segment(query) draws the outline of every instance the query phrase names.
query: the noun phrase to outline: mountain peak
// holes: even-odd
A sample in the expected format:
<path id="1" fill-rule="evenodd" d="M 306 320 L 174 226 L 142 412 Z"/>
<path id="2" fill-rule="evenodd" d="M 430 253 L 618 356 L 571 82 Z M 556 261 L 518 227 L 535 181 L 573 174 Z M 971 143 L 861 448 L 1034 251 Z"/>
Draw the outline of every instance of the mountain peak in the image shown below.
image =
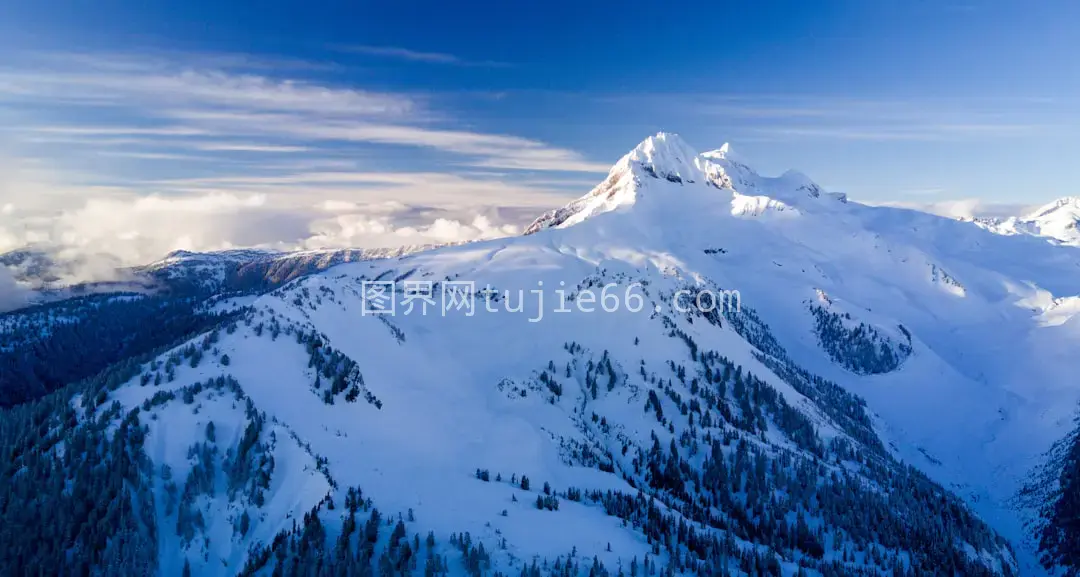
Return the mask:
<path id="1" fill-rule="evenodd" d="M 695 194 L 700 201 L 708 202 L 725 197 L 730 203 L 732 196 L 717 195 L 717 191 L 726 191 L 750 199 L 732 207 L 732 214 L 761 214 L 779 207 L 796 208 L 808 200 L 820 198 L 823 190 L 805 175 L 796 171 L 789 171 L 778 177 L 764 177 L 736 158 L 727 142 L 718 149 L 699 154 L 676 133 L 660 132 L 643 140 L 613 166 L 605 180 L 585 195 L 562 207 L 543 214 L 526 228 L 525 235 L 547 228 L 572 226 L 594 215 L 635 206 L 647 205 L 646 212 L 653 207 L 671 207 L 673 202 L 683 206 Z M 746 206 L 758 207 L 747 211 Z"/>
<path id="2" fill-rule="evenodd" d="M 642 141 L 615 164 L 609 172 L 607 178 L 587 194 L 563 207 L 543 214 L 527 227 L 524 234 L 531 234 L 545 228 L 570 226 L 594 215 L 637 203 L 643 181 L 657 179 L 680 185 L 706 180 L 706 173 L 702 168 L 703 162 L 694 149 L 675 133 L 659 132 Z"/>
<path id="3" fill-rule="evenodd" d="M 689 150 L 692 154 L 697 155 L 689 145 L 678 133 L 662 131 L 660 131 L 655 134 L 647 137 L 636 146 L 634 150 L 654 150 L 659 148 L 674 147 Z"/>
<path id="4" fill-rule="evenodd" d="M 698 153 L 677 134 L 666 132 L 660 132 L 640 142 L 624 159 L 637 162 L 648 171 L 654 172 L 660 177 L 672 179 L 677 176 L 680 180 L 688 179 L 693 180 L 701 172 L 694 163 Z"/>

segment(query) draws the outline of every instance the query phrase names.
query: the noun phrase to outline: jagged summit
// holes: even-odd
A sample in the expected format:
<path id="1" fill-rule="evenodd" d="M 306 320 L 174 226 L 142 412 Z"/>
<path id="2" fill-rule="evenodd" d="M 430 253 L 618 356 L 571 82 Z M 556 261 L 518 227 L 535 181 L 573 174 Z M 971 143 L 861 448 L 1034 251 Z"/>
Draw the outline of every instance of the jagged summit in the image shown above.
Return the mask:
<path id="1" fill-rule="evenodd" d="M 244 248 L 242 249 L 231 249 L 203 252 L 180 249 L 172 251 L 157 263 L 167 264 L 178 261 L 200 260 L 204 261 L 217 260 L 251 260 L 259 258 L 267 258 L 282 255 L 281 251 L 257 248 Z"/>
<path id="2" fill-rule="evenodd" d="M 636 163 L 646 170 L 654 173 L 659 177 L 671 180 L 697 180 L 702 176 L 697 152 L 675 133 L 660 132 L 655 135 L 646 138 L 616 164 L 616 169 L 625 163 Z"/>
<path id="3" fill-rule="evenodd" d="M 645 139 L 613 165 L 606 179 L 586 195 L 561 208 L 547 212 L 526 228 L 525 234 L 530 234 L 546 228 L 570 226 L 594 215 L 637 204 L 642 195 L 665 194 L 669 191 L 660 192 L 659 188 L 666 186 L 702 186 L 711 185 L 717 188 L 731 188 L 731 182 L 723 166 L 712 160 L 720 158 L 727 149 L 727 145 L 708 154 L 712 156 L 700 155 L 676 133 L 660 132 Z"/>
<path id="4" fill-rule="evenodd" d="M 761 176 L 732 153 L 730 144 L 726 143 L 719 148 L 700 154 L 676 133 L 660 132 L 645 139 L 615 163 L 605 180 L 587 194 L 563 207 L 543 214 L 526 228 L 525 235 L 547 228 L 560 228 L 576 224 L 590 217 L 625 207 L 638 206 L 643 198 L 669 206 L 672 194 L 680 195 L 679 202 L 685 202 L 692 193 L 707 201 L 715 194 L 716 202 L 731 202 L 731 214 L 738 216 L 759 216 L 769 213 L 799 214 L 798 206 L 810 199 L 822 198 L 822 189 L 805 175 L 794 170 L 774 178 Z M 730 195 L 716 194 L 719 190 L 728 191 Z"/>

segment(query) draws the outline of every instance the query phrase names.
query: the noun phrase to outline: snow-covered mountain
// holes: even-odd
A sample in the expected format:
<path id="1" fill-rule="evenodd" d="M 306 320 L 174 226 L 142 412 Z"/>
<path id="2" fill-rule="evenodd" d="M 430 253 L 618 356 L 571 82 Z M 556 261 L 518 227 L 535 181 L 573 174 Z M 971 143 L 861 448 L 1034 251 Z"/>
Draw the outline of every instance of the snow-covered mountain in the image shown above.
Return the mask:
<path id="1" fill-rule="evenodd" d="M 676 184 L 695 185 L 692 190 L 705 186 L 728 191 L 733 195 L 731 200 L 732 214 L 754 216 L 767 213 L 798 212 L 792 206 L 804 197 L 819 198 L 822 190 L 801 173 L 790 171 L 777 178 L 764 177 L 730 157 L 728 143 L 718 149 L 698 155 L 678 135 L 661 133 L 645 140 L 618 161 L 603 182 L 583 197 L 563 207 L 544 214 L 527 227 L 525 234 L 530 234 L 546 228 L 571 226 L 595 215 L 643 203 L 647 212 L 650 205 L 679 204 L 681 195 L 652 190 L 642 184 L 657 179 Z"/>
<path id="2" fill-rule="evenodd" d="M 434 245 L 411 246 L 388 248 L 307 250 L 288 252 L 254 249 L 243 249 L 209 252 L 174 251 L 161 260 L 148 265 L 131 269 L 133 275 L 148 277 L 166 285 L 187 284 L 204 291 L 230 292 L 273 288 L 291 280 L 348 262 L 393 258 L 434 248 Z"/>
<path id="3" fill-rule="evenodd" d="M 338 249 L 287 251 L 260 249 L 240 249 L 205 252 L 178 250 L 153 263 L 139 266 L 123 266 L 115 259 L 106 255 L 77 256 L 59 255 L 56 247 L 34 246 L 0 254 L 0 265 L 11 272 L 15 281 L 33 292 L 28 304 L 40 304 L 86 295 L 121 292 L 147 293 L 172 292 L 228 293 L 240 291 L 267 290 L 304 275 L 311 274 L 342 263 L 394 257 L 436 248 L 436 245 L 410 245 L 390 248 Z"/>
<path id="4" fill-rule="evenodd" d="M 40 246 L 0 255 L 0 265 L 6 264 L 18 275 L 15 299 L 7 298 L 0 285 L 0 306 L 12 300 L 16 306 L 0 315 L 0 365 L 8 369 L 0 374 L 0 408 L 39 398 L 64 384 L 96 374 L 109 365 L 202 330 L 251 303 L 259 295 L 305 275 L 312 274 L 343 263 L 396 257 L 432 247 L 403 247 L 392 249 L 345 249 L 281 252 L 256 249 L 233 250 L 204 253 L 177 251 L 156 262 L 143 266 L 97 270 L 114 280 L 70 283 L 79 262 L 58 255 L 56 251 Z M 35 289 L 20 288 L 18 283 Z"/>
<path id="5" fill-rule="evenodd" d="M 605 180 L 582 198 L 541 216 L 520 236 L 337 265 L 264 292 L 220 326 L 5 414 L 0 443 L 14 457 L 0 467 L 5 522 L 78 537 L 57 550 L 29 545 L 45 531 L 4 534 L 7 547 L 25 552 L 14 569 L 40 569 L 69 551 L 94 551 L 93 564 L 173 576 L 188 566 L 193 574 L 372 574 L 673 574 L 728 575 L 1042 574 L 1031 529 L 1045 503 L 1019 504 L 1015 497 L 1056 441 L 1069 436 L 1080 393 L 1072 374 L 1080 331 L 1080 253 L 1028 235 L 1000 236 L 973 224 L 896 208 L 869 207 L 826 192 L 799 172 L 764 177 L 733 157 L 726 146 L 700 155 L 674 134 L 650 136 L 615 164 Z M 71 471 L 101 499 L 88 514 L 35 524 L 44 504 L 72 508 Z M 111 518 L 111 532 L 80 531 L 84 519 Z"/>
<path id="6" fill-rule="evenodd" d="M 1080 197 L 1063 197 L 1041 207 L 1026 215 L 1002 219 L 994 218 L 973 219 L 975 223 L 997 234 L 1010 235 L 1029 235 L 1046 238 L 1050 241 L 1080 247 Z"/>

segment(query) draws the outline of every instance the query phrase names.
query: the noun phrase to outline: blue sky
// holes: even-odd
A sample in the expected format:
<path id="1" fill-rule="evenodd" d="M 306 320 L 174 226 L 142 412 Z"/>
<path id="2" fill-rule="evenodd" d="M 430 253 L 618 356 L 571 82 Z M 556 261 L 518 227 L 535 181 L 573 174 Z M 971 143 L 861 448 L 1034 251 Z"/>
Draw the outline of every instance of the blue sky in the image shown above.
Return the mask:
<path id="1" fill-rule="evenodd" d="M 658 129 L 677 132 L 702 151 L 727 142 L 765 174 L 797 167 L 825 186 L 863 200 L 928 204 L 968 198 L 991 203 L 1030 204 L 1078 193 L 1070 171 L 1080 150 L 1080 67 L 1076 66 L 1080 4 L 1067 2 L 849 0 L 836 2 L 602 3 L 422 2 L 188 2 L 4 0 L 0 13 L 0 248 L 26 242 L 62 242 L 139 259 L 164 248 L 217 248 L 239 244 L 367 244 L 491 235 L 587 190 L 620 155 Z"/>

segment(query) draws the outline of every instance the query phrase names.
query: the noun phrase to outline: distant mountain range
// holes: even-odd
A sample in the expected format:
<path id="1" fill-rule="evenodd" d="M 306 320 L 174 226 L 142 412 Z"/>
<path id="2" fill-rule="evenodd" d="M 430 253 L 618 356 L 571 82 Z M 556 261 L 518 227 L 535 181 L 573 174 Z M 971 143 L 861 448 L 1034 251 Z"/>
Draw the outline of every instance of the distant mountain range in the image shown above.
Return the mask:
<path id="1" fill-rule="evenodd" d="M 344 263 L 365 260 L 396 257 L 437 247 L 435 244 L 374 249 L 334 249 L 285 252 L 256 249 L 245 249 L 208 252 L 174 251 L 158 261 L 142 266 L 121 266 L 115 258 L 99 255 L 72 258 L 58 256 L 56 250 L 47 246 L 30 247 L 0 254 L 0 265 L 7 267 L 18 282 L 35 291 L 34 303 L 46 302 L 80 295 L 122 291 L 195 290 L 222 292 L 268 289 L 302 276 Z M 94 274 L 86 275 L 86 268 L 93 266 Z M 94 280 L 85 280 L 89 275 Z"/>
<path id="2" fill-rule="evenodd" d="M 1052 241 L 1073 246 L 1080 246 L 1080 231 L 1077 226 L 1080 221 L 1080 198 L 1072 197 L 1064 197 L 1047 204 L 1023 216 L 1004 218 L 981 218 L 973 219 L 976 224 L 998 234 L 1009 235 L 1018 235 L 1023 234 L 1046 238 Z"/>

